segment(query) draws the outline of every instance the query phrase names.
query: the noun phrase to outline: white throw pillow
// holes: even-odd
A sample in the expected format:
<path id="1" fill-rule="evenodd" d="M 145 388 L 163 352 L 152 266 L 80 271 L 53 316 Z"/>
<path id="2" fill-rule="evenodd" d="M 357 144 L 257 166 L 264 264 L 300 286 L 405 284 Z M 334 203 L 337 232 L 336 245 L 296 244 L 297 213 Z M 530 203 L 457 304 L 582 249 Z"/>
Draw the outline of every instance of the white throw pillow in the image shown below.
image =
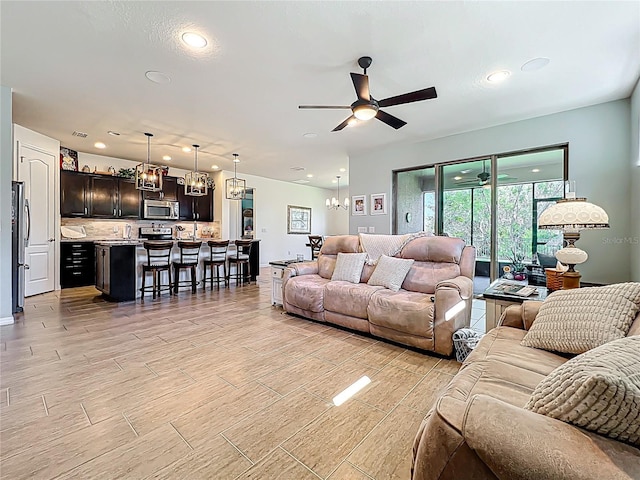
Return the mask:
<path id="1" fill-rule="evenodd" d="M 640 335 L 615 340 L 575 357 L 555 369 L 535 388 L 529 401 L 524 408 L 640 447 Z"/>
<path id="2" fill-rule="evenodd" d="M 375 269 L 368 282 L 368 285 L 378 286 L 382 286 L 394 291 L 398 291 L 401 287 L 404 280 L 414 262 L 414 259 L 403 259 L 381 255 Z"/>
<path id="3" fill-rule="evenodd" d="M 337 259 L 331 280 L 334 281 L 339 280 L 354 283 L 360 283 L 360 279 L 366 258 L 367 254 L 365 253 L 337 253 Z"/>

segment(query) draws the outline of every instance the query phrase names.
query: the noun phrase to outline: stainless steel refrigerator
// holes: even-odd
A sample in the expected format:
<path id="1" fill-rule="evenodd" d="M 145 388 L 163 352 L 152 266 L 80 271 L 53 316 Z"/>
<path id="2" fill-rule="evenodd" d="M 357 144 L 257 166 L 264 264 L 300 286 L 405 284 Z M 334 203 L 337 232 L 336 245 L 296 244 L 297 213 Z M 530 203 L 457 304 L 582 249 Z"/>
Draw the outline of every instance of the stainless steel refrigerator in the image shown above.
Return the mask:
<path id="1" fill-rule="evenodd" d="M 12 309 L 13 313 L 19 312 L 23 311 L 25 287 L 25 268 L 29 268 L 25 264 L 25 250 L 28 240 L 30 226 L 30 222 L 28 206 L 24 196 L 24 182 L 12 182 L 12 205 L 11 214 L 12 236 Z"/>

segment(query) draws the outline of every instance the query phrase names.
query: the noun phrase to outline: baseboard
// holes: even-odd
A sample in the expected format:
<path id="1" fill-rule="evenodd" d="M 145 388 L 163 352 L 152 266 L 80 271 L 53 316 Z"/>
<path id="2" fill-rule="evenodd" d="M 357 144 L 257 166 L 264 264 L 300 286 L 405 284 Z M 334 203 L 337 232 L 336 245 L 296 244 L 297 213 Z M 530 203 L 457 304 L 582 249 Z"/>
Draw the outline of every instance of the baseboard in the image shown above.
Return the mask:
<path id="1" fill-rule="evenodd" d="M 3 325 L 9 325 L 14 323 L 14 319 L 13 316 L 10 316 L 6 317 L 0 317 L 0 326 Z"/>

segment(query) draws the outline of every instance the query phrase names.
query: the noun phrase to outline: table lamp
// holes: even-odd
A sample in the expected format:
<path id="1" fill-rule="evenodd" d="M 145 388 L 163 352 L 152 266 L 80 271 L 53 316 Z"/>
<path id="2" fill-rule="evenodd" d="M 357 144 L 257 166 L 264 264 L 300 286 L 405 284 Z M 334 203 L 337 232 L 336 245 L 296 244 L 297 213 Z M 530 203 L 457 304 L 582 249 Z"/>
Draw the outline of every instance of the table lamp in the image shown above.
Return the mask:
<path id="1" fill-rule="evenodd" d="M 559 200 L 541 214 L 537 225 L 541 229 L 563 230 L 564 247 L 554 254 L 558 260 L 569 267 L 568 271 L 563 274 L 563 289 L 579 288 L 581 275 L 575 270 L 574 266 L 583 263 L 588 259 L 588 253 L 575 246 L 575 242 L 580 238 L 580 229 L 596 229 L 609 228 L 609 221 L 607 213 L 600 207 L 586 201 L 586 198 L 569 198 Z"/>

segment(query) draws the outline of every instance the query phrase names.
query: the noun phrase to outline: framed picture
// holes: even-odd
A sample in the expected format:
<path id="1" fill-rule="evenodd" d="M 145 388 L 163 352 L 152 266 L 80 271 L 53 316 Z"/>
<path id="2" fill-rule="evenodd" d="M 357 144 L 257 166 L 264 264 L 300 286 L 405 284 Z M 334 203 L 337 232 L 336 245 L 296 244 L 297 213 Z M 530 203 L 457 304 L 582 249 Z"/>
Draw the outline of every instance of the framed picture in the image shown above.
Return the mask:
<path id="1" fill-rule="evenodd" d="M 352 207 L 351 214 L 354 215 L 366 215 L 366 195 L 357 195 L 351 197 L 351 203 Z"/>
<path id="2" fill-rule="evenodd" d="M 383 215 L 387 214 L 387 210 L 386 195 L 384 192 L 379 194 L 371 194 L 371 210 L 370 215 Z"/>
<path id="3" fill-rule="evenodd" d="M 287 234 L 303 234 L 307 235 L 311 234 L 311 208 L 306 207 L 287 205 Z"/>
<path id="4" fill-rule="evenodd" d="M 78 152 L 65 147 L 60 147 L 60 166 L 61 170 L 78 171 Z"/>

